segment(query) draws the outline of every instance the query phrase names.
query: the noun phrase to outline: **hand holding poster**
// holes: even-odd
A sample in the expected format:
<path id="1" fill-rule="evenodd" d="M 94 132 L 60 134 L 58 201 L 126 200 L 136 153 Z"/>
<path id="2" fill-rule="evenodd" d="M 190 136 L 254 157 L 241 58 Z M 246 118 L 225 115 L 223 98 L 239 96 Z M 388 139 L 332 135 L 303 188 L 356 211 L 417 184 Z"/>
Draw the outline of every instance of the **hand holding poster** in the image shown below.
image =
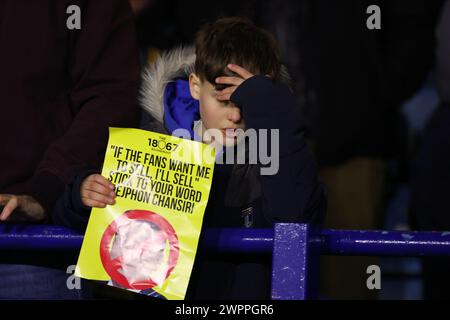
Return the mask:
<path id="1" fill-rule="evenodd" d="M 111 128 L 102 174 L 115 185 L 116 203 L 103 209 L 93 208 L 78 261 L 76 275 L 88 279 L 106 281 L 111 285 L 153 296 L 160 296 L 170 299 L 184 299 L 192 269 L 212 180 L 214 165 L 214 150 L 202 143 L 137 129 Z"/>

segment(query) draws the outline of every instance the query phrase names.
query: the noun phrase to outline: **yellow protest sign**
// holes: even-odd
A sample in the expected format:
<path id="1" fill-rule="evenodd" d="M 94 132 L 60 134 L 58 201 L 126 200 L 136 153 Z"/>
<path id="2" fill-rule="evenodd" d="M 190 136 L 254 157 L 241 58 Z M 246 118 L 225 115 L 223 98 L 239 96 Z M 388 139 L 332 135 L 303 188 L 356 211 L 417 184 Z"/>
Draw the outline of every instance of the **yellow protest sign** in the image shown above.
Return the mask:
<path id="1" fill-rule="evenodd" d="M 111 285 L 150 295 L 163 297 L 167 299 L 184 299 L 196 252 L 204 214 L 208 199 L 213 175 L 215 157 L 213 148 L 202 143 L 142 130 L 134 129 L 110 128 L 110 135 L 102 171 L 102 175 L 115 184 L 116 203 L 102 209 L 96 208 L 92 210 L 76 269 L 76 275 L 88 279 L 106 281 Z"/>

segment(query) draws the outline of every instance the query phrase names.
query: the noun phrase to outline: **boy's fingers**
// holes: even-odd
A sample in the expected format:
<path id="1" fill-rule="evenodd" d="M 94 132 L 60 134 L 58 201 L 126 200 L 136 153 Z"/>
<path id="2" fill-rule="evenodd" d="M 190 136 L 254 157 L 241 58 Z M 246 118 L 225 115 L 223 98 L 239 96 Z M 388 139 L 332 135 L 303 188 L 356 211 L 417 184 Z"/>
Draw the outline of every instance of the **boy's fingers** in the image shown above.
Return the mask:
<path id="1" fill-rule="evenodd" d="M 229 101 L 231 97 L 231 94 L 221 94 L 223 95 L 218 95 L 217 98 L 217 100 L 222 101 Z"/>
<path id="2" fill-rule="evenodd" d="M 94 192 L 107 196 L 111 197 L 115 197 L 115 192 L 111 189 L 109 187 L 105 187 L 104 185 L 97 183 L 97 181 L 93 181 L 91 182 L 86 182 L 86 184 L 82 187 L 82 191 L 90 191 Z"/>
<path id="3" fill-rule="evenodd" d="M 217 95 L 222 95 L 231 94 L 235 91 L 237 87 L 235 86 L 231 86 L 233 87 L 228 87 L 218 92 L 217 91 Z"/>
<path id="4" fill-rule="evenodd" d="M 3 221 L 7 220 L 13 212 L 18 206 L 18 202 L 16 197 L 12 197 L 5 206 L 2 211 L 0 215 L 0 220 Z"/>
<path id="5" fill-rule="evenodd" d="M 238 86 L 244 82 L 244 79 L 236 77 L 220 77 L 216 78 L 216 83 L 221 84 L 226 84 L 231 85 Z"/>
<path id="6" fill-rule="evenodd" d="M 81 196 L 82 200 L 83 198 L 100 202 L 104 203 L 111 204 L 111 205 L 115 203 L 113 197 L 108 196 L 92 191 L 84 190 L 86 191 L 82 192 Z"/>
<path id="7" fill-rule="evenodd" d="M 93 180 L 98 183 L 110 189 L 114 189 L 114 185 L 108 180 L 99 174 L 95 174 L 94 176 L 93 174 Z"/>
<path id="8" fill-rule="evenodd" d="M 225 88 L 225 89 L 217 93 L 216 98 L 221 101 L 230 100 L 231 95 L 233 94 L 237 87 L 236 86 L 232 86 L 232 87 Z"/>
<path id="9" fill-rule="evenodd" d="M 253 76 L 254 75 L 247 70 L 242 67 L 239 66 L 234 64 L 229 64 L 228 63 L 227 68 L 236 73 L 245 79 L 245 80 Z"/>
<path id="10" fill-rule="evenodd" d="M 89 199 L 85 198 L 82 198 L 82 200 L 83 204 L 89 207 L 104 208 L 106 207 L 106 203 Z"/>

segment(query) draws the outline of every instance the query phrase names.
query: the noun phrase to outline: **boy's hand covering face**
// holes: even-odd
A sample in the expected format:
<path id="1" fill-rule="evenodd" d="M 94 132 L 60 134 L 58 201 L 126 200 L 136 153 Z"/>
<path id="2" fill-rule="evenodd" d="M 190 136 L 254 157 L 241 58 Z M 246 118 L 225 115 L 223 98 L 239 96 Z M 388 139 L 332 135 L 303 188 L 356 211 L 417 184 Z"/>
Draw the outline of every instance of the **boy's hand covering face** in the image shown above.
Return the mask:
<path id="1" fill-rule="evenodd" d="M 254 76 L 254 75 L 247 70 L 237 65 L 231 64 L 226 66 L 240 77 L 236 77 L 230 76 L 228 77 L 224 76 L 216 78 L 216 83 L 218 84 L 229 85 L 229 87 L 217 92 L 216 98 L 220 101 L 229 101 L 231 96 L 237 88 L 240 85 L 246 80 Z"/>

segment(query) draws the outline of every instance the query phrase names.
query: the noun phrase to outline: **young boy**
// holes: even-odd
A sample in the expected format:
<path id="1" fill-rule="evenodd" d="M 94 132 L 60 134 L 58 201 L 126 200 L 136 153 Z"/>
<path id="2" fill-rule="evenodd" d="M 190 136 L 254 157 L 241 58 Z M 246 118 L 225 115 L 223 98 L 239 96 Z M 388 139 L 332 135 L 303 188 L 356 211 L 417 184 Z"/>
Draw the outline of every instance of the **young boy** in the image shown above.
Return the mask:
<path id="1" fill-rule="evenodd" d="M 182 128 L 191 132 L 194 139 L 213 144 L 222 156 L 237 144 L 246 143 L 240 130 L 279 129 L 279 141 L 269 139 L 268 150 L 279 148 L 278 168 L 275 174 L 262 174 L 261 168 L 267 167 L 258 157 L 258 163 L 230 164 L 216 164 L 212 186 L 202 228 L 244 227 L 259 228 L 270 227 L 276 222 L 298 222 L 321 223 L 325 210 L 324 190 L 318 180 L 316 166 L 302 135 L 301 119 L 288 84 L 289 77 L 282 67 L 276 42 L 270 34 L 242 18 L 224 18 L 200 28 L 196 38 L 195 53 L 188 49 L 178 49 L 166 54 L 146 72 L 142 89 L 142 107 L 152 116 L 145 129 L 171 134 L 174 130 Z M 244 257 L 240 256 L 207 254 L 202 251 L 202 236 L 186 298 L 207 299 L 270 299 L 270 257 L 257 255 Z M 82 227 L 86 224 L 90 207 L 103 207 L 114 204 L 113 184 L 99 175 L 87 172 L 75 178 L 60 204 L 62 209 L 55 216 L 55 220 L 68 225 Z M 207 133 L 213 129 L 220 133 L 212 137 Z"/>

